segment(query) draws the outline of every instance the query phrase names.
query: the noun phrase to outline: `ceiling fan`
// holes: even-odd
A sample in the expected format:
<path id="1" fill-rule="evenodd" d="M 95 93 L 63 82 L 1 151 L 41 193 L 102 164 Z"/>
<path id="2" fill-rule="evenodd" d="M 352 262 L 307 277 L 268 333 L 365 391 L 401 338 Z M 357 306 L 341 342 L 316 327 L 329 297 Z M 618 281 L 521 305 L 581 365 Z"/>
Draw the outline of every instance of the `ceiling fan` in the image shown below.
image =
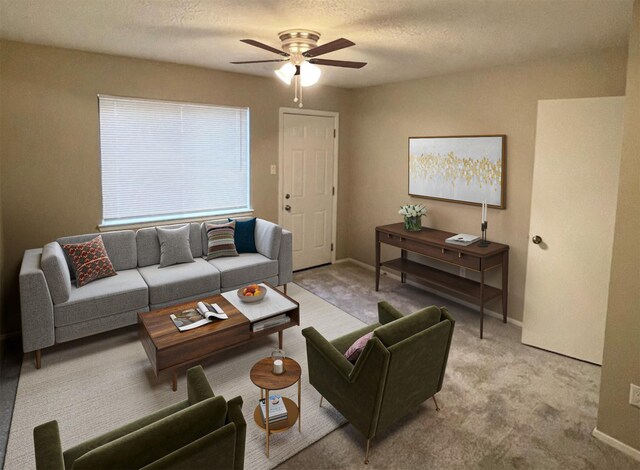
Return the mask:
<path id="1" fill-rule="evenodd" d="M 312 86 L 320 79 L 321 71 L 316 65 L 352 68 L 361 68 L 365 66 L 366 62 L 360 62 L 324 59 L 315 57 L 356 45 L 351 41 L 343 37 L 319 46 L 317 44 L 321 34 L 315 31 L 300 29 L 293 29 L 280 32 L 281 50 L 252 39 L 242 39 L 241 42 L 269 51 L 282 56 L 282 58 L 266 60 L 240 61 L 230 62 L 234 64 L 246 64 L 276 62 L 287 62 L 274 73 L 289 86 L 293 80 L 295 89 L 294 102 L 300 103 L 298 107 L 302 107 L 302 87 Z"/>

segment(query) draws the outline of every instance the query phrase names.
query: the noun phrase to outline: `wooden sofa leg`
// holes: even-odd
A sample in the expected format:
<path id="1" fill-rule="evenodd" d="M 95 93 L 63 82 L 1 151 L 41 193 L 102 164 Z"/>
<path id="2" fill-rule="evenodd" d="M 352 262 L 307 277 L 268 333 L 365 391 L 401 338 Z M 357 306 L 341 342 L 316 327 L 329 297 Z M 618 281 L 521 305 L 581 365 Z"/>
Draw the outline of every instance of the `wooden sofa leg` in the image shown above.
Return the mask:
<path id="1" fill-rule="evenodd" d="M 35 352 L 35 361 L 36 369 L 40 369 L 41 367 L 41 351 L 42 350 L 38 349 Z"/>
<path id="2" fill-rule="evenodd" d="M 436 395 L 432 396 L 436 409 L 436 411 L 440 411 L 440 407 L 439 407 L 435 396 Z"/>
<path id="3" fill-rule="evenodd" d="M 284 287 L 284 294 L 287 294 L 287 283 L 285 283 L 283 287 Z"/>
<path id="4" fill-rule="evenodd" d="M 369 458 L 370 443 L 370 439 L 367 439 L 365 457 L 364 464 L 368 464 L 369 462 Z"/>

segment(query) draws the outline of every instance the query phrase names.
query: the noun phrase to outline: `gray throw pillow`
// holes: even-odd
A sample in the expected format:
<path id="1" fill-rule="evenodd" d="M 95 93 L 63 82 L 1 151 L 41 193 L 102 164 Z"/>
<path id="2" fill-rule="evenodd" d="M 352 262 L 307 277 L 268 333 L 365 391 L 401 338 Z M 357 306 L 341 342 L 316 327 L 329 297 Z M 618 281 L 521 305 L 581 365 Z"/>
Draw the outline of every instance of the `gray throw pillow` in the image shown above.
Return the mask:
<path id="1" fill-rule="evenodd" d="M 189 239 L 190 229 L 189 224 L 176 228 L 160 227 L 156 227 L 160 248 L 160 268 L 182 263 L 192 263 L 194 260 L 191 252 Z"/>

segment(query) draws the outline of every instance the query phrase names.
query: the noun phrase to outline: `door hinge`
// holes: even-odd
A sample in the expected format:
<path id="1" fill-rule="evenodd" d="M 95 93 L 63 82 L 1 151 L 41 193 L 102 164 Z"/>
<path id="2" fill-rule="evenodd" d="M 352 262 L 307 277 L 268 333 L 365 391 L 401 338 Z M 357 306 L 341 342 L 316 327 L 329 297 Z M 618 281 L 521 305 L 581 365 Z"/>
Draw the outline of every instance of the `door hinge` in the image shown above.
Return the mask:
<path id="1" fill-rule="evenodd" d="M 333 132 L 333 137 L 336 138 L 336 130 L 334 127 Z"/>
<path id="2" fill-rule="evenodd" d="M 334 245 L 335 244 L 331 243 L 331 252 L 335 251 L 334 250 Z"/>
<path id="3" fill-rule="evenodd" d="M 336 186 L 332 187 L 332 195 L 335 195 L 335 187 Z"/>

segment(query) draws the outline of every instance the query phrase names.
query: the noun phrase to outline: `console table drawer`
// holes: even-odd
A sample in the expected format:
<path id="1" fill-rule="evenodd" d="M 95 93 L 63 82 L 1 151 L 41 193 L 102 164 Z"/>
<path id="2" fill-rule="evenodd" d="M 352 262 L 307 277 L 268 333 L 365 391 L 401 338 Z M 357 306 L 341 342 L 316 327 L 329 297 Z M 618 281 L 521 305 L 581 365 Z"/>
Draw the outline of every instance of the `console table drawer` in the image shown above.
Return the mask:
<path id="1" fill-rule="evenodd" d="M 429 247 L 438 252 L 438 253 L 432 257 L 463 267 L 478 271 L 480 270 L 480 258 L 475 256 L 464 253 L 454 249 L 445 248 Z"/>
<path id="2" fill-rule="evenodd" d="M 480 270 L 480 258 L 475 256 L 460 252 L 454 248 L 433 246 L 428 244 L 422 243 L 397 235 L 385 233 L 381 233 L 380 238 L 381 242 L 387 244 L 409 251 L 429 257 L 474 270 Z"/>

